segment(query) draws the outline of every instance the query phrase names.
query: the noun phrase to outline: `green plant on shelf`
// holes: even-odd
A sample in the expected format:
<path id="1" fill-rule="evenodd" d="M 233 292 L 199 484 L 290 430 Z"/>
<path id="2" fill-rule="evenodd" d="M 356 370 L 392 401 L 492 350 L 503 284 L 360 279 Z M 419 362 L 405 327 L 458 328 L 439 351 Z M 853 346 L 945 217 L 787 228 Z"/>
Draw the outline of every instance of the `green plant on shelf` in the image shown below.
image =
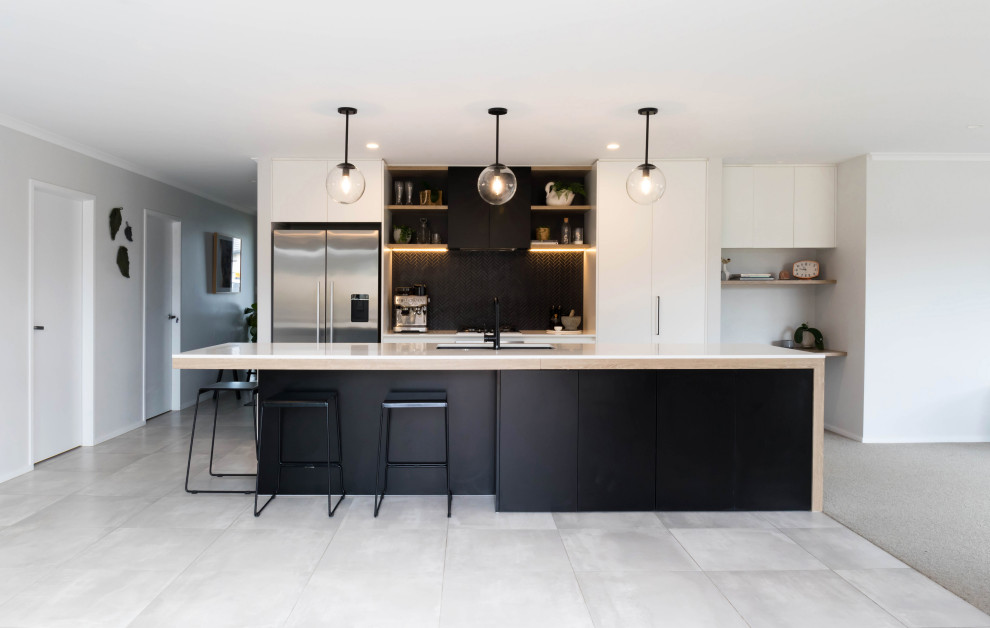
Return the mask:
<path id="1" fill-rule="evenodd" d="M 250 340 L 250 342 L 257 343 L 257 304 L 252 302 L 251 306 L 244 309 L 245 320 Z"/>
<path id="2" fill-rule="evenodd" d="M 803 344 L 804 333 L 810 333 L 814 338 L 814 345 L 816 349 L 821 350 L 825 349 L 823 336 L 820 330 L 811 327 L 805 322 L 794 331 L 794 340 L 796 344 L 801 345 Z"/>
<path id="3" fill-rule="evenodd" d="M 571 192 L 576 196 L 578 195 L 585 196 L 586 192 L 583 184 L 579 182 L 573 182 L 569 183 L 565 182 L 553 182 L 550 191 L 559 198 L 563 197 L 567 192 Z"/>

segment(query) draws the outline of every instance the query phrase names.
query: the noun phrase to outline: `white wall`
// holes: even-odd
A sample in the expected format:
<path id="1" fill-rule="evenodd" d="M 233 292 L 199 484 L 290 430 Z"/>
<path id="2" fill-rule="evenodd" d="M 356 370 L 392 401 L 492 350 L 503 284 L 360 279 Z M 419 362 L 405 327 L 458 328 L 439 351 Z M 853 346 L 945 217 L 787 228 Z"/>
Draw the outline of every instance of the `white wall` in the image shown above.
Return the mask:
<path id="1" fill-rule="evenodd" d="M 0 292 L 6 300 L 0 311 L 0 329 L 4 330 L 0 347 L 0 394 L 5 403 L 0 418 L 0 481 L 30 469 L 27 362 L 31 322 L 28 318 L 28 180 L 35 179 L 96 196 L 95 263 L 95 332 L 94 397 L 95 437 L 97 442 L 141 425 L 142 374 L 142 246 L 143 212 L 145 208 L 176 216 L 182 220 L 183 306 L 181 316 L 184 350 L 246 337 L 239 312 L 254 300 L 255 268 L 255 224 L 254 217 L 156 181 L 10 129 L 0 126 L 0 269 Z M 243 291 L 238 295 L 207 295 L 208 253 L 207 234 L 216 230 L 244 238 Z M 126 242 L 121 229 L 116 241 L 110 241 L 107 216 L 112 207 L 124 207 L 124 218 L 132 226 L 134 242 Z M 192 399 L 199 382 L 215 379 L 215 373 L 193 373 L 181 378 L 186 404 Z M 119 244 L 129 247 L 131 279 L 122 278 L 114 261 Z"/>
<path id="2" fill-rule="evenodd" d="M 866 245 L 867 190 L 869 158 L 865 155 L 840 163 L 837 169 L 837 248 L 820 251 L 820 260 L 832 278 L 837 279 L 837 285 L 820 288 L 816 300 L 816 320 L 823 322 L 829 333 L 828 345 L 847 351 L 847 357 L 826 359 L 826 428 L 851 438 L 862 440 L 863 431 L 866 289 Z"/>
<path id="3" fill-rule="evenodd" d="M 768 344 L 774 341 L 793 337 L 793 330 L 805 321 L 812 327 L 819 327 L 825 336 L 826 346 L 843 349 L 831 341 L 831 330 L 817 318 L 815 305 L 819 291 L 832 290 L 833 286 L 783 286 L 736 285 L 721 287 L 721 342 L 756 342 Z M 783 269 L 790 270 L 793 262 L 803 259 L 822 260 L 819 252 L 813 249 L 722 249 L 722 255 L 732 260 L 729 264 L 729 273 L 771 272 L 775 276 Z M 821 271 L 824 278 L 835 277 L 823 262 Z"/>
<path id="4" fill-rule="evenodd" d="M 990 441 L 990 333 L 985 329 L 990 322 L 990 160 L 974 161 L 874 155 L 869 167 L 867 198 L 864 441 L 874 442 Z"/>

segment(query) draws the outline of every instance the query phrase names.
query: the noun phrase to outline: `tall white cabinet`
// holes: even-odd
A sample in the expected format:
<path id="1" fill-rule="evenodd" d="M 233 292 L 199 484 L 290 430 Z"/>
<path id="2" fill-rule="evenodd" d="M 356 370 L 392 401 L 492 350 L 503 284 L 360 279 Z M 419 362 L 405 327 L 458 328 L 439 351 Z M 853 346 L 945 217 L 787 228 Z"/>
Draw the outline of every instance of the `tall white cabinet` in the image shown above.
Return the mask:
<path id="1" fill-rule="evenodd" d="M 706 341 L 708 268 L 707 260 L 708 190 L 708 163 L 703 160 L 676 160 L 655 162 L 667 178 L 667 189 L 663 197 L 651 206 L 638 205 L 630 199 L 625 188 L 626 177 L 638 162 L 631 161 L 598 161 L 595 172 L 597 248 L 597 341 L 601 343 L 701 343 Z"/>

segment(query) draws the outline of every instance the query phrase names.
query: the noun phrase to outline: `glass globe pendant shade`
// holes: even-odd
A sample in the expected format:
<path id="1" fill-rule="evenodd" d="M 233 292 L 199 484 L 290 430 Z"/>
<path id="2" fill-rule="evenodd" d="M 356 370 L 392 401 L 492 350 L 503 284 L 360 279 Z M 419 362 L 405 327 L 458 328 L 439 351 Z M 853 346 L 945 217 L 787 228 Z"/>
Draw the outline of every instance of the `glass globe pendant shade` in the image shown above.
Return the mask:
<path id="1" fill-rule="evenodd" d="M 478 191 L 484 201 L 495 206 L 501 205 L 512 199 L 516 191 L 517 184 L 515 176 L 511 169 L 501 164 L 492 164 L 483 170 L 478 180 Z"/>
<path id="2" fill-rule="evenodd" d="M 639 204 L 650 204 L 662 197 L 666 188 L 666 179 L 662 172 L 651 164 L 645 163 L 636 167 L 629 175 L 626 182 L 627 193 L 633 201 Z"/>
<path id="3" fill-rule="evenodd" d="M 335 166 L 330 172 L 326 180 L 326 189 L 333 201 L 342 204 L 351 204 L 360 199 L 365 189 L 365 178 L 352 164 L 342 163 Z"/>

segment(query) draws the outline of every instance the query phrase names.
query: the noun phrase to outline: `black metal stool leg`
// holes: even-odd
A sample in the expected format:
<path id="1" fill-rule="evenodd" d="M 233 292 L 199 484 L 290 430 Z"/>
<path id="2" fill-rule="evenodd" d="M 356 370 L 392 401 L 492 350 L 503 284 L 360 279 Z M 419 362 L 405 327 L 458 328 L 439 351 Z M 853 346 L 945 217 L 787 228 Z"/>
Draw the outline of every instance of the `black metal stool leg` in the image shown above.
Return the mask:
<path id="1" fill-rule="evenodd" d="M 190 439 L 189 455 L 187 461 L 187 468 L 185 482 L 185 490 L 190 493 L 194 494 L 198 492 L 189 489 L 189 481 L 191 462 L 191 458 L 193 450 L 194 440 L 198 415 L 198 409 L 202 391 L 200 389 L 197 395 L 194 413 L 194 418 L 192 427 L 192 431 Z"/>
<path id="2" fill-rule="evenodd" d="M 215 443 L 216 430 L 218 415 L 219 393 L 214 394 L 214 412 L 212 433 L 211 440 L 211 446 L 209 466 L 209 472 L 211 476 L 218 477 L 224 477 L 221 475 L 213 472 L 213 466 Z"/>
<path id="3" fill-rule="evenodd" d="M 280 486 L 279 482 L 281 473 L 281 455 L 279 451 L 278 459 L 279 463 L 277 470 L 276 487 L 272 494 L 259 509 L 258 506 L 258 496 L 260 489 L 260 457 L 259 455 L 258 470 L 256 477 L 256 487 L 254 499 L 255 503 L 254 508 L 254 516 L 258 517 L 261 513 L 276 497 Z M 259 406 L 259 427 L 262 431 L 264 426 L 263 419 L 263 406 Z M 279 408 L 275 424 L 277 435 L 279 431 L 281 415 L 281 411 Z M 280 438 L 276 438 L 279 449 L 280 449 Z"/>
<path id="4" fill-rule="evenodd" d="M 374 516 L 377 518 L 380 506 L 379 496 L 381 465 L 381 458 L 382 438 L 384 430 L 386 409 L 383 405 L 380 412 L 380 424 L 376 463 L 376 478 L 374 500 Z M 382 500 L 385 494 L 382 493 Z"/>
<path id="5" fill-rule="evenodd" d="M 446 476 L 445 483 L 448 500 L 448 518 L 451 518 L 452 494 L 450 487 L 449 454 L 449 407 L 445 404 L 444 409 L 445 435 L 445 450 L 444 467 Z"/>

